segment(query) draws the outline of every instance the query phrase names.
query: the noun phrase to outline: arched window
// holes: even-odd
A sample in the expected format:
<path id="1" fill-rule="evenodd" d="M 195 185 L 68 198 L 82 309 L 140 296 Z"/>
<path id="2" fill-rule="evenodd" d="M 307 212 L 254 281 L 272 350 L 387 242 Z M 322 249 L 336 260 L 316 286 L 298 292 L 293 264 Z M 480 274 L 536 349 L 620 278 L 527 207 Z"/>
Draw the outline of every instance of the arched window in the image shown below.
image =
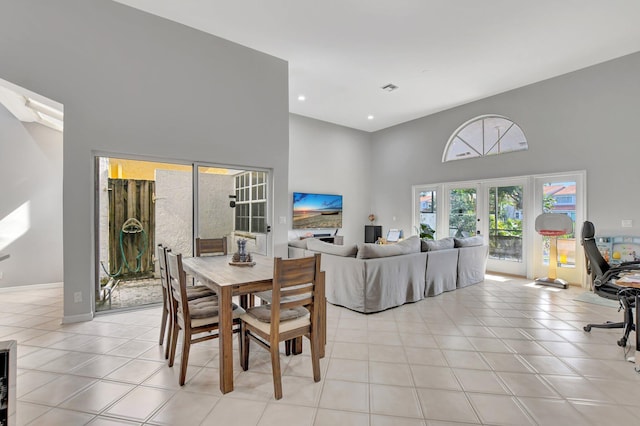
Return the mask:
<path id="1" fill-rule="evenodd" d="M 496 115 L 485 115 L 471 119 L 460 126 L 451 136 L 445 148 L 442 161 L 444 162 L 462 159 L 492 155 L 527 150 L 528 146 L 526 138 L 521 128 L 507 117 Z"/>

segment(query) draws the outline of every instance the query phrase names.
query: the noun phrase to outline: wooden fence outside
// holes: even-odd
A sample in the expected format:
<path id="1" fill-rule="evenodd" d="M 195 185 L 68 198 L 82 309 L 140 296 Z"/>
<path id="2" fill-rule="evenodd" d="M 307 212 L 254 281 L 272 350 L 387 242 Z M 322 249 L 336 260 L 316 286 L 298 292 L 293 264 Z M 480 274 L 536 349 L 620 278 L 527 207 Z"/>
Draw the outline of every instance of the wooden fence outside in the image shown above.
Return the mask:
<path id="1" fill-rule="evenodd" d="M 122 179 L 108 179 L 109 193 L 109 274 L 113 275 L 119 273 L 119 278 L 150 276 L 154 270 L 155 222 L 155 213 L 153 195 L 155 191 L 155 182 L 146 180 Z M 127 220 L 132 218 L 137 219 L 141 224 L 144 232 L 125 233 L 121 233 L 123 226 Z M 126 265 L 123 259 L 122 250 L 129 266 Z M 137 259 L 142 250 L 142 255 Z"/>

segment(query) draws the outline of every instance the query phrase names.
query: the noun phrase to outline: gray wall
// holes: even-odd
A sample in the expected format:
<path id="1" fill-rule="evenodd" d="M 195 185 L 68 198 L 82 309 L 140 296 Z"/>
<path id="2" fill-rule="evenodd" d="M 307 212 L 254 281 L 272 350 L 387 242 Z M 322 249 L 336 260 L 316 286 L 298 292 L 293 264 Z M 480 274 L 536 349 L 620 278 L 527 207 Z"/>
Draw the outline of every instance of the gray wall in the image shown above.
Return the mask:
<path id="1" fill-rule="evenodd" d="M 364 241 L 364 225 L 368 223 L 367 217 L 372 212 L 370 184 L 372 169 L 370 159 L 371 151 L 370 134 L 360 131 L 292 114 L 290 114 L 290 138 L 291 142 L 289 152 L 290 165 L 289 174 L 289 209 L 287 221 L 291 225 L 291 192 L 327 193 L 343 195 L 343 228 L 339 230 L 338 235 L 343 235 L 345 245 Z M 305 234 L 304 230 L 290 231 L 290 238 Z M 330 229 L 326 232 L 335 232 L 335 229 Z M 309 232 L 322 232 L 317 229 Z"/>
<path id="2" fill-rule="evenodd" d="M 28 202 L 28 229 L 22 236 L 12 241 L 5 240 L 9 234 L 0 235 L 0 253 L 10 254 L 10 258 L 0 263 L 0 272 L 4 273 L 0 283 L 0 287 L 4 287 L 55 282 L 61 282 L 63 278 L 63 267 L 62 199 L 63 177 L 62 162 L 63 148 L 62 133 L 34 123 L 22 123 L 0 104 L 0 218 L 0 222 L 17 209 Z M 0 224 L 0 234 L 4 227 Z M 14 227 L 8 231 L 16 231 Z"/>
<path id="3" fill-rule="evenodd" d="M 64 154 L 64 321 L 90 320 L 94 273 L 93 154 L 101 153 L 165 160 L 205 161 L 212 163 L 269 168 L 273 170 L 273 216 L 289 215 L 288 172 L 288 76 L 286 62 L 215 37 L 107 0 L 62 0 L 54 2 L 31 0 L 3 0 L 0 20 L 0 77 L 62 103 L 65 109 Z M 287 225 L 273 224 L 274 254 L 286 255 Z M 74 293 L 81 293 L 82 302 L 74 304 Z"/>
<path id="4" fill-rule="evenodd" d="M 373 196 L 374 211 L 379 212 L 381 223 L 394 224 L 406 230 L 412 228 L 412 185 L 581 170 L 587 170 L 587 218 L 595 223 L 599 234 L 619 234 L 640 235 L 640 198 L 637 194 L 640 183 L 639 161 L 640 149 L 637 126 L 640 115 L 640 52 L 615 60 L 478 101 L 377 132 L 372 135 L 372 163 L 383 171 L 373 174 L 369 188 Z M 442 154 L 449 137 L 464 121 L 489 112 L 511 117 L 524 131 L 529 143 L 529 151 L 442 163 Z M 621 219 L 633 219 L 633 228 L 621 228 Z"/>

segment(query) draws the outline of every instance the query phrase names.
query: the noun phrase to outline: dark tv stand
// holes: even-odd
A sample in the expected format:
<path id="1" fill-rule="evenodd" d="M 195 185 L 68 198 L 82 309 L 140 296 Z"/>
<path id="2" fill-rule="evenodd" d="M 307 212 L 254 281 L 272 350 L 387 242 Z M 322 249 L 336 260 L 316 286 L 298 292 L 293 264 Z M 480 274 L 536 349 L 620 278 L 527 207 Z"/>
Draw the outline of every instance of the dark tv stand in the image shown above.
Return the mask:
<path id="1" fill-rule="evenodd" d="M 327 234 L 315 234 L 312 236 L 308 236 L 310 237 L 304 236 L 300 237 L 300 239 L 314 238 L 319 240 L 325 242 L 337 245 L 342 245 L 344 244 L 343 240 L 343 236 Z"/>

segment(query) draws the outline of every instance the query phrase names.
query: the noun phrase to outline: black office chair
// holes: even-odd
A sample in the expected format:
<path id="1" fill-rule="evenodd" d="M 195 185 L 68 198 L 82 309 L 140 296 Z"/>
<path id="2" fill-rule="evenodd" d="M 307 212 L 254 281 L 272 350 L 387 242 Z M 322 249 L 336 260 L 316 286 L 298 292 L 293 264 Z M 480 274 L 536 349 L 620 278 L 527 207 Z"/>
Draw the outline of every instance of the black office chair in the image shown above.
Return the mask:
<path id="1" fill-rule="evenodd" d="M 623 322 L 608 322 L 601 324 L 588 324 L 582 328 L 588 333 L 592 328 L 623 328 L 624 332 L 623 337 L 616 342 L 620 347 L 625 347 L 630 333 L 635 327 L 633 317 L 633 309 L 635 302 L 635 295 L 626 288 L 615 284 L 614 280 L 618 278 L 620 274 L 627 271 L 640 270 L 640 262 L 627 262 L 615 267 L 611 267 L 603 257 L 598 248 L 595 241 L 595 229 L 592 222 L 585 221 L 582 228 L 581 245 L 582 243 L 585 253 L 587 270 L 592 280 L 592 287 L 594 292 L 605 299 L 618 300 L 623 310 Z"/>

